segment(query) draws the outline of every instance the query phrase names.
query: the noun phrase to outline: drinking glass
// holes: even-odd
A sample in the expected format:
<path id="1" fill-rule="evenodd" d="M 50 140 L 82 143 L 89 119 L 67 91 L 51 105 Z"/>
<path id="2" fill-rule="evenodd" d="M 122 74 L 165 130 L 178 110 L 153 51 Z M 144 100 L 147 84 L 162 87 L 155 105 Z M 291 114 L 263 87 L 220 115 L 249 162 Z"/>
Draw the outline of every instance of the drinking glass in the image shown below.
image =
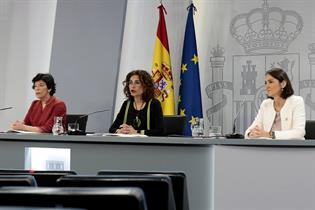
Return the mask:
<path id="1" fill-rule="evenodd" d="M 204 134 L 204 125 L 203 118 L 198 118 L 197 116 L 195 124 L 192 124 L 191 126 L 192 136 L 195 137 L 202 137 Z"/>
<path id="2" fill-rule="evenodd" d="M 217 137 L 222 136 L 221 127 L 222 126 L 215 126 L 213 125 L 209 127 L 209 137 Z"/>
<path id="3" fill-rule="evenodd" d="M 74 131 L 79 130 L 79 124 L 77 123 L 68 123 L 68 131 Z"/>

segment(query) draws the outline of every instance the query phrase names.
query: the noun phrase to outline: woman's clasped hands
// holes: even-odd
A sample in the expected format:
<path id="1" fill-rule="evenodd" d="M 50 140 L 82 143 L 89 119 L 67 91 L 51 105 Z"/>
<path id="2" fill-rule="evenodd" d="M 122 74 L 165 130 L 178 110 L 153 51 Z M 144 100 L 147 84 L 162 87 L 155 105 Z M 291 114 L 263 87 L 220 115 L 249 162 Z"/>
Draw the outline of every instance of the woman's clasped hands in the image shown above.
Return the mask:
<path id="1" fill-rule="evenodd" d="M 268 137 L 269 139 L 270 135 L 269 132 L 267 132 L 261 128 L 257 125 L 252 129 L 250 130 L 249 137 L 254 138 L 264 137 Z"/>
<path id="2" fill-rule="evenodd" d="M 136 131 L 132 126 L 125 124 L 121 124 L 123 125 L 120 125 L 119 129 L 116 130 L 116 133 L 127 134 L 135 134 L 137 133 L 137 129 Z"/>

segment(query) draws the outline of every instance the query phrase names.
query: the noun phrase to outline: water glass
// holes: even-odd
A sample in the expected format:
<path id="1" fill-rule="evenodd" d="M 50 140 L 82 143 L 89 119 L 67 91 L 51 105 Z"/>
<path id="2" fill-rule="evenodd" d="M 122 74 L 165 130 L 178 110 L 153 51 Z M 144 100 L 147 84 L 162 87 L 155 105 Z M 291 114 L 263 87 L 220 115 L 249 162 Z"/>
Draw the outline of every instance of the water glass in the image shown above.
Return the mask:
<path id="1" fill-rule="evenodd" d="M 195 124 L 192 124 L 191 126 L 192 136 L 195 137 L 200 137 L 204 136 L 204 123 L 202 118 L 198 118 L 197 116 Z"/>
<path id="2" fill-rule="evenodd" d="M 79 130 L 79 124 L 77 123 L 68 123 L 68 131 L 74 131 Z"/>
<path id="3" fill-rule="evenodd" d="M 64 130 L 62 120 L 63 118 L 60 116 L 55 116 L 54 119 L 54 124 L 52 130 L 53 135 L 60 135 L 64 133 Z"/>
<path id="4" fill-rule="evenodd" d="M 217 137 L 222 136 L 221 127 L 222 126 L 215 126 L 213 125 L 209 127 L 209 137 Z"/>

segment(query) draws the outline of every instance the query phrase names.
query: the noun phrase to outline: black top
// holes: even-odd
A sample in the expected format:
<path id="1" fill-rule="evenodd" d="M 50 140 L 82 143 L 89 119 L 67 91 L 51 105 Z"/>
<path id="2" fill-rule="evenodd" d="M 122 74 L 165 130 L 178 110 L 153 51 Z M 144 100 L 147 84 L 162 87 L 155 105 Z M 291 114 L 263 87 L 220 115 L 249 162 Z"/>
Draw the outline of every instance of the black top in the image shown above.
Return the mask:
<path id="1" fill-rule="evenodd" d="M 127 117 L 127 120 L 126 124 L 130 125 L 139 132 L 140 134 L 143 130 L 145 135 L 152 136 L 159 136 L 163 135 L 163 114 L 161 104 L 157 99 L 152 99 L 150 109 L 150 130 L 147 130 L 147 115 L 148 103 L 150 102 L 147 102 L 144 108 L 140 110 L 136 110 L 134 107 L 134 100 L 130 101 L 129 109 Z M 115 120 L 109 130 L 110 133 L 115 133 L 116 131 L 123 122 L 126 108 L 128 100 L 125 100 Z M 138 121 L 135 119 L 138 117 Z M 141 123 L 138 122 L 140 121 Z"/>

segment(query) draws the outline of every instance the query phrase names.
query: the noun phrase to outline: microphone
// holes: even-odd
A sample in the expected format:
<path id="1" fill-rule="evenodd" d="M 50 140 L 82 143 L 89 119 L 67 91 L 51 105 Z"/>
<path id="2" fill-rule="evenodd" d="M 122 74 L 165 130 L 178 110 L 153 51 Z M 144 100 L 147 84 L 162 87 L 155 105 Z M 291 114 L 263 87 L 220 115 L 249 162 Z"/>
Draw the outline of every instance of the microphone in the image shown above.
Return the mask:
<path id="1" fill-rule="evenodd" d="M 4 108 L 0 108 L 0 111 L 9 110 L 7 109 L 12 109 L 14 107 L 6 107 Z"/>
<path id="2" fill-rule="evenodd" d="M 241 109 L 244 105 L 245 103 L 245 99 L 247 98 L 244 98 L 239 107 L 239 109 L 235 117 L 234 116 L 233 125 L 233 131 L 232 129 L 233 133 L 231 134 L 226 134 L 225 137 L 227 138 L 242 139 L 245 137 L 243 136 L 245 135 L 234 132 L 236 131 L 236 120 L 238 117 L 241 111 Z"/>
<path id="3" fill-rule="evenodd" d="M 97 113 L 108 111 L 111 109 L 102 109 L 104 110 L 100 110 L 89 113 L 81 116 L 76 119 L 74 123 L 75 124 L 75 128 L 77 128 L 78 122 L 81 119 Z M 77 129 L 73 131 L 69 131 L 67 132 L 68 134 L 69 135 L 86 135 L 86 132 L 78 129 Z"/>

